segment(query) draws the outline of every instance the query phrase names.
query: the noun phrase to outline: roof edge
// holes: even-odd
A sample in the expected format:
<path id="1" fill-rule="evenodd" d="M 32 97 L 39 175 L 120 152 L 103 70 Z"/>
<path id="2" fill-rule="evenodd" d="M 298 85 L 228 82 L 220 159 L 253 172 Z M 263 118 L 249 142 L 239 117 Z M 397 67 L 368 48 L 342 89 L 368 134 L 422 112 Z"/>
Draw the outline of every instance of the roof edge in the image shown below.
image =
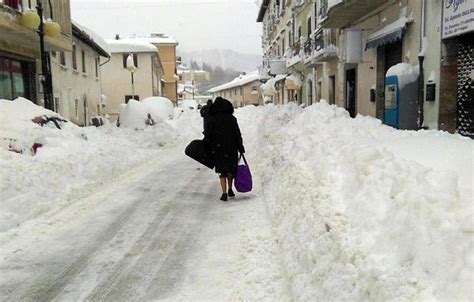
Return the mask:
<path id="1" fill-rule="evenodd" d="M 263 0 L 263 1 L 260 7 L 257 19 L 257 23 L 262 22 L 269 4 L 270 0 Z"/>

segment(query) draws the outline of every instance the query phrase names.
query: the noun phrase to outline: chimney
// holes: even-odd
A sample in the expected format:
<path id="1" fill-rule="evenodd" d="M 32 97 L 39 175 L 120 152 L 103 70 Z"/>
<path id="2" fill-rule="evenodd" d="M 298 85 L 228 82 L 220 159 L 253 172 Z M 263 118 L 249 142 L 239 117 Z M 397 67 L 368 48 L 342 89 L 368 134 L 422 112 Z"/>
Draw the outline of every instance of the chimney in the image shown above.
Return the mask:
<path id="1" fill-rule="evenodd" d="M 115 34 L 115 40 L 120 40 L 120 35 L 119 34 Z"/>

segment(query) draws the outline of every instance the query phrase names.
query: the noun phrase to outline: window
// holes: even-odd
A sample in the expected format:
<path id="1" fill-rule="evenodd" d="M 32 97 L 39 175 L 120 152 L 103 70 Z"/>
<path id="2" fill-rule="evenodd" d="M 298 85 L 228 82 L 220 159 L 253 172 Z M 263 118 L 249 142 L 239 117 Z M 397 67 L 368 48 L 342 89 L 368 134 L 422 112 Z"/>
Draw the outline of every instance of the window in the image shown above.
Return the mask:
<path id="1" fill-rule="evenodd" d="M 95 61 L 95 76 L 98 77 L 99 77 L 99 58 L 96 58 Z"/>
<path id="2" fill-rule="evenodd" d="M 284 56 L 285 52 L 285 39 L 283 36 L 281 44 L 282 49 L 282 53 Z"/>
<path id="3" fill-rule="evenodd" d="M 130 54 L 123 54 L 123 67 L 126 68 L 127 68 L 127 59 Z M 138 58 L 137 54 L 133 54 L 133 58 L 135 66 L 136 67 L 138 68 Z"/>
<path id="4" fill-rule="evenodd" d="M 58 113 L 59 113 L 60 108 L 59 105 L 59 97 L 55 97 L 54 100 L 54 111 Z"/>
<path id="5" fill-rule="evenodd" d="M 298 28 L 298 42 L 301 41 L 302 31 L 302 29 L 300 25 Z"/>
<path id="6" fill-rule="evenodd" d="M 86 67 L 85 54 L 84 50 L 81 50 L 81 54 L 82 68 L 82 72 L 85 73 L 86 73 Z"/>
<path id="7" fill-rule="evenodd" d="M 136 96 L 130 95 L 125 95 L 125 104 L 128 104 L 129 100 L 132 99 L 139 101 L 140 99 L 139 95 L 134 95 Z"/>
<path id="8" fill-rule="evenodd" d="M 65 66 L 66 66 L 66 59 L 65 52 L 61 51 L 60 54 L 60 65 Z"/>
<path id="9" fill-rule="evenodd" d="M 5 5 L 17 10 L 20 8 L 20 1 L 18 0 L 5 0 L 3 1 L 4 5 Z M 0 3 L 2 3 L 1 0 Z"/>
<path id="10" fill-rule="evenodd" d="M 307 37 L 309 41 L 311 37 L 312 24 L 311 20 L 312 21 L 311 17 L 309 17 L 307 21 Z"/>
<path id="11" fill-rule="evenodd" d="M 5 57 L 0 57 L 0 99 L 6 99 L 10 100 L 14 99 L 18 97 L 29 97 L 29 70 L 28 63 Z"/>
<path id="12" fill-rule="evenodd" d="M 76 47 L 77 46 L 73 45 L 72 56 L 72 61 L 73 69 L 76 70 L 77 70 L 77 56 Z"/>
<path id="13" fill-rule="evenodd" d="M 52 51 L 51 54 L 52 57 L 56 58 L 57 54 L 56 51 Z"/>
<path id="14" fill-rule="evenodd" d="M 75 118 L 78 119 L 78 106 L 79 102 L 78 104 L 78 99 L 75 99 Z"/>

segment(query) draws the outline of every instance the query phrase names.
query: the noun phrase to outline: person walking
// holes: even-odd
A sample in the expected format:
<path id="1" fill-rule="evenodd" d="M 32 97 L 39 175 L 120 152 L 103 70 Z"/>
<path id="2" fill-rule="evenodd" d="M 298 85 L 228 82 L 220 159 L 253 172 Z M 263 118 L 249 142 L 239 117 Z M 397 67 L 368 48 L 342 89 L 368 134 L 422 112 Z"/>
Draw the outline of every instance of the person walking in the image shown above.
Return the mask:
<path id="1" fill-rule="evenodd" d="M 210 108 L 210 115 L 207 119 L 204 131 L 204 140 L 208 145 L 215 163 L 215 171 L 219 175 L 222 192 L 221 201 L 227 201 L 229 197 L 236 197 L 232 189 L 239 159 L 239 152 L 243 154 L 245 150 L 240 130 L 236 119 L 233 115 L 234 109 L 231 102 L 218 96 Z"/>

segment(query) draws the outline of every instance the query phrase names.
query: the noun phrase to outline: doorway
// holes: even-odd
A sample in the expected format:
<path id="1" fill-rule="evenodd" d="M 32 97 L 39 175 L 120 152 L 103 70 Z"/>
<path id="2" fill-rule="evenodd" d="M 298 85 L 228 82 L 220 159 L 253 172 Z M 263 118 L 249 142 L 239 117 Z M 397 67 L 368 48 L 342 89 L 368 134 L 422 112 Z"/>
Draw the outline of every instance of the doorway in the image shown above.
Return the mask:
<path id="1" fill-rule="evenodd" d="M 377 86 L 376 113 L 376 117 L 384 122 L 385 106 L 385 77 L 387 72 L 389 68 L 397 64 L 402 62 L 403 50 L 403 44 L 401 40 L 377 48 Z"/>
<path id="2" fill-rule="evenodd" d="M 346 71 L 346 108 L 352 118 L 356 117 L 356 69 L 350 69 Z"/>
<path id="3" fill-rule="evenodd" d="M 333 75 L 334 76 L 329 76 L 329 89 L 328 93 L 329 97 L 329 104 L 334 105 L 335 103 L 335 76 Z"/>

